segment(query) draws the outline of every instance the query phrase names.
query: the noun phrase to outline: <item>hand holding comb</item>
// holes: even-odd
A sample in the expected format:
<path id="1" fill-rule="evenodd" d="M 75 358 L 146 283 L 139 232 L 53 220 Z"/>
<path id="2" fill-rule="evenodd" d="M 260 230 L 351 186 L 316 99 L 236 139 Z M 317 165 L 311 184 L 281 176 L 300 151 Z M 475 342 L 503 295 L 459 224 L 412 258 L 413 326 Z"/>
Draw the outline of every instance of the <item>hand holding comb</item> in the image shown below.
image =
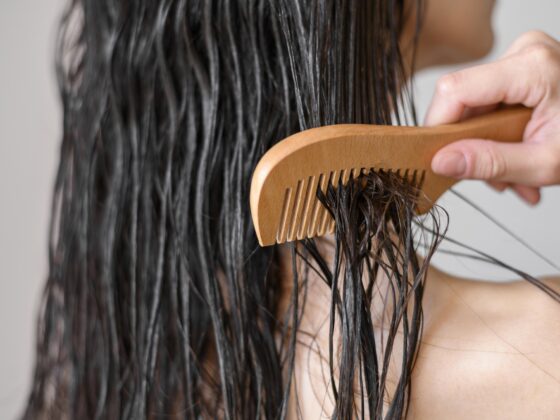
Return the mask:
<path id="1" fill-rule="evenodd" d="M 431 171 L 431 161 L 436 152 L 445 145 L 464 138 L 485 138 L 505 142 L 521 142 L 525 128 L 531 117 L 531 109 L 517 106 L 499 110 L 454 124 L 431 127 L 387 126 L 354 124 L 343 124 L 314 128 L 297 133 L 279 142 L 266 152 L 257 165 L 253 174 L 250 193 L 250 202 L 252 217 L 259 243 L 264 246 L 323 235 L 334 232 L 334 221 L 316 197 L 317 187 L 325 192 L 329 183 L 336 187 L 340 180 L 344 186 L 352 173 L 355 179 L 362 171 L 377 170 L 391 171 L 410 179 L 414 179 L 422 192 L 418 199 L 417 210 L 419 214 L 426 213 L 445 191 L 459 180 L 438 175 Z"/>

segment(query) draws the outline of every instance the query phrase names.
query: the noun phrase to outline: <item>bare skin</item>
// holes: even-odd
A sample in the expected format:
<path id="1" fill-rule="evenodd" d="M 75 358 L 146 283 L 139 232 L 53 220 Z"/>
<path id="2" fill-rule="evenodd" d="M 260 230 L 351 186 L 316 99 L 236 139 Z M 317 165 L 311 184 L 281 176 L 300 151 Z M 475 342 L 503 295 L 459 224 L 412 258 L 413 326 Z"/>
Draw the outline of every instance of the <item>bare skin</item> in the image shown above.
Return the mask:
<path id="1" fill-rule="evenodd" d="M 492 47 L 494 40 L 494 35 L 491 23 L 495 0 L 425 0 L 424 19 L 417 52 L 416 70 L 434 66 L 461 63 L 478 59 L 488 54 Z M 414 32 L 415 22 L 410 20 L 405 27 L 401 39 L 402 48 L 406 51 Z M 407 7 L 415 6 L 416 1 L 409 0 Z"/>
<path id="2" fill-rule="evenodd" d="M 557 355 L 560 344 L 560 304 L 527 282 L 519 281 L 502 284 L 491 282 L 467 280 L 451 276 L 432 267 L 429 272 L 424 303 L 425 328 L 413 382 L 412 406 L 409 418 L 416 419 L 474 419 L 556 419 L 560 410 L 560 360 Z M 560 287 L 557 279 L 548 279 L 556 287 Z"/>
<path id="3" fill-rule="evenodd" d="M 560 410 L 560 359 L 557 352 L 560 347 L 560 304 L 538 289 L 525 281 L 501 283 L 467 280 L 447 274 L 432 266 L 428 272 L 423 303 L 424 313 L 424 327 L 417 362 L 413 372 L 411 403 L 408 419 L 556 419 Z M 308 298 L 301 322 L 296 356 L 295 383 L 299 409 L 293 397 L 290 418 L 296 418 L 296 408 L 306 420 L 318 418 L 332 411 L 332 395 L 329 387 L 328 354 L 329 332 L 328 326 L 330 290 L 317 275 L 310 270 Z M 328 261 L 332 258 L 334 238 L 330 235 L 322 239 L 321 251 Z M 285 278 L 292 277 L 289 253 L 285 250 Z M 560 289 L 560 278 L 544 280 L 555 289 Z M 291 285 L 286 282 L 284 295 L 287 300 L 291 290 Z M 398 372 L 394 371 L 387 382 L 395 382 Z M 380 310 L 374 303 L 372 313 Z"/>
<path id="4" fill-rule="evenodd" d="M 523 281 L 500 284 L 482 281 L 471 281 L 451 276 L 432 267 L 429 272 L 425 300 L 426 326 L 415 379 L 411 418 L 465 418 L 550 419 L 557 418 L 560 411 L 560 359 L 557 354 L 560 347 L 560 305 L 535 287 Z M 443 76 L 439 81 L 426 120 L 427 125 L 451 123 L 491 110 L 501 103 L 522 104 L 535 109 L 521 144 L 501 146 L 489 139 L 467 139 L 451 144 L 439 152 L 431 163 L 435 172 L 461 179 L 477 179 L 486 181 L 497 190 L 512 188 L 526 203 L 535 204 L 540 200 L 540 187 L 560 183 L 560 104 L 558 92 L 560 87 L 560 42 L 537 30 L 521 35 L 497 61 L 472 67 Z M 543 280 L 556 289 L 560 288 L 559 277 Z"/>
<path id="5" fill-rule="evenodd" d="M 525 131 L 522 142 L 518 144 L 503 144 L 487 139 L 463 139 L 447 146 L 438 152 L 432 161 L 432 170 L 437 173 L 459 179 L 476 179 L 486 181 L 499 192 L 509 187 L 530 205 L 540 201 L 540 189 L 545 186 L 560 184 L 560 42 L 542 31 L 535 30 L 524 33 L 515 40 L 498 60 L 470 67 L 442 76 L 438 82 L 429 108 L 425 118 L 425 125 L 450 124 L 475 115 L 491 111 L 501 104 L 522 104 L 533 109 L 533 115 Z M 419 41 L 417 69 L 438 65 L 465 62 L 483 57 L 489 52 L 494 40 L 491 24 L 491 18 L 494 5 L 494 0 L 453 1 L 441 0 L 427 0 L 425 18 Z M 409 48 L 415 22 L 411 20 L 406 27 L 401 39 L 402 48 L 409 63 L 411 57 Z"/>
<path id="6" fill-rule="evenodd" d="M 498 61 L 464 69 L 444 76 L 440 79 L 426 118 L 426 125 L 435 125 L 455 122 L 471 115 L 487 112 L 501 103 L 510 104 L 522 104 L 533 109 L 532 117 L 525 130 L 522 142 L 517 144 L 500 144 L 489 139 L 466 139 L 450 144 L 438 152 L 432 162 L 432 168 L 435 172 L 460 179 L 478 179 L 487 181 L 499 191 L 510 187 L 522 198 L 530 204 L 536 204 L 540 198 L 540 187 L 560 184 L 560 42 L 542 32 L 532 31 L 521 35 Z"/>
<path id="7" fill-rule="evenodd" d="M 560 410 L 560 304 L 532 285 L 522 280 L 500 283 L 468 280 L 447 274 L 432 266 L 428 271 L 423 303 L 424 325 L 419 354 L 413 374 L 409 419 L 558 419 Z M 497 62 L 470 68 L 444 77 L 440 80 L 426 119 L 426 125 L 451 123 L 475 114 L 487 112 L 502 102 L 510 104 L 522 103 L 536 109 L 523 143 L 514 147 L 501 147 L 485 139 L 468 139 L 449 146 L 434 158 L 432 168 L 435 172 L 463 179 L 472 178 L 487 181 L 497 189 L 512 188 L 524 200 L 533 204 L 539 201 L 540 187 L 560 183 L 559 117 L 560 43 L 543 33 L 535 31 L 522 35 Z M 417 68 L 471 61 L 488 54 L 493 43 L 491 18 L 494 0 L 427 0 L 425 19 L 418 50 Z M 296 409 L 304 419 L 318 419 L 333 411 L 328 381 L 328 324 L 330 291 L 318 276 L 310 271 L 308 295 L 312 297 L 303 313 L 296 358 L 295 389 L 299 398 L 291 401 L 290 418 L 296 418 Z M 405 60 L 410 58 L 408 46 L 413 30 L 413 23 L 404 30 L 402 41 Z M 333 236 L 326 236 L 322 253 L 327 259 L 332 258 Z M 291 278 L 290 256 L 285 252 L 285 278 Z M 560 278 L 542 279 L 556 290 L 560 290 Z M 460 168 L 453 159 L 458 152 L 466 158 L 466 166 Z M 285 283 L 285 297 L 289 296 L 292 284 Z"/>

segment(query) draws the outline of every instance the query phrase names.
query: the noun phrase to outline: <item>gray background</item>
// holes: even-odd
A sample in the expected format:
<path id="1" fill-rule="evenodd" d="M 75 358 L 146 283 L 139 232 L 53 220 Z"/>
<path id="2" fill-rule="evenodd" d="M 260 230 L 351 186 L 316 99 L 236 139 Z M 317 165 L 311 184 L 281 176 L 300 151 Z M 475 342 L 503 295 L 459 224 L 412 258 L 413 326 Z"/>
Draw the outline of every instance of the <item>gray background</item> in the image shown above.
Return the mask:
<path id="1" fill-rule="evenodd" d="M 20 411 L 27 394 L 33 362 L 34 324 L 39 298 L 46 274 L 47 227 L 51 193 L 57 160 L 60 131 L 60 113 L 52 66 L 54 28 L 63 4 L 63 0 L 2 0 L 0 6 L 0 266 L 0 419 L 14 418 Z M 551 187 L 544 191 L 542 203 L 533 209 L 520 202 L 512 193 L 496 194 L 480 182 L 462 182 L 458 189 L 479 204 L 545 255 L 560 264 L 560 248 L 558 244 L 560 225 L 556 217 L 560 204 L 560 187 Z M 455 197 L 446 194 L 441 202 L 451 214 L 450 235 L 536 275 L 552 274 L 553 270 Z M 533 29 L 541 29 L 560 39 L 560 3 L 556 0 L 504 0 L 498 3 L 494 18 L 497 43 L 488 60 L 497 57 L 520 33 Z M 494 267 L 442 255 L 435 260 L 438 265 L 456 274 L 471 277 L 502 279 L 513 278 L 510 274 Z M 443 68 L 423 72 L 416 79 L 418 110 L 423 115 L 431 97 L 437 77 L 452 68 Z"/>

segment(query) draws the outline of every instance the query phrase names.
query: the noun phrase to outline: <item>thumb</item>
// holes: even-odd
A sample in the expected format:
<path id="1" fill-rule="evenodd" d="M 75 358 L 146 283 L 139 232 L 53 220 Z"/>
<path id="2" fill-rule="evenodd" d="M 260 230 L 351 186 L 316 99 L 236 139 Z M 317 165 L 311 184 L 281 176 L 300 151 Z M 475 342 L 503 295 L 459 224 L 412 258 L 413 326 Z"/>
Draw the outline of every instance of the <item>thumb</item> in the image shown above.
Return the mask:
<path id="1" fill-rule="evenodd" d="M 461 179 L 476 179 L 490 181 L 498 181 L 515 183 L 530 186 L 542 186 L 544 182 L 541 165 L 545 158 L 546 152 L 541 145 L 524 143 L 502 143 L 489 140 L 477 139 L 468 139 L 455 142 L 446 146 L 437 152 L 432 161 L 432 170 L 438 174 Z"/>

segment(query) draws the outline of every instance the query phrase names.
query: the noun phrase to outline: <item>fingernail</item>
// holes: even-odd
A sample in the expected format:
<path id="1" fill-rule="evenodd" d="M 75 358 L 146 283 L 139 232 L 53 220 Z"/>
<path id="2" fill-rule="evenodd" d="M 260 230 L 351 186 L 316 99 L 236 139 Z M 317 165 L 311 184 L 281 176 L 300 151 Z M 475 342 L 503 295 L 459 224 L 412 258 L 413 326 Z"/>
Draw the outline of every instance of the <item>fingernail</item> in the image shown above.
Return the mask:
<path id="1" fill-rule="evenodd" d="M 459 152 L 444 152 L 446 153 L 437 154 L 432 163 L 432 170 L 437 173 L 443 175 L 451 177 L 459 177 L 465 173 L 467 164 L 464 154 Z"/>

